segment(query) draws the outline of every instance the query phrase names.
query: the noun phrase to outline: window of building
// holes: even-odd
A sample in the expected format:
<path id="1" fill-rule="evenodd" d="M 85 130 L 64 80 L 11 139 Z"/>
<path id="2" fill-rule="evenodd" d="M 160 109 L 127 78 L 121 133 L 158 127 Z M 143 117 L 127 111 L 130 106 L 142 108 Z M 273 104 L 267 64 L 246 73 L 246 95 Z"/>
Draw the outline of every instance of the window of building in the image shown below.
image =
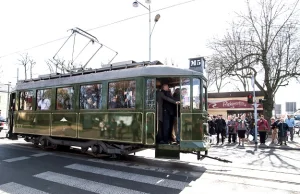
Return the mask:
<path id="1" fill-rule="evenodd" d="M 19 101 L 20 102 L 19 107 L 20 110 L 32 110 L 33 93 L 33 91 L 22 91 L 24 92 L 20 92 Z"/>
<path id="2" fill-rule="evenodd" d="M 118 82 L 115 82 L 109 83 L 108 107 L 111 109 L 118 108 L 135 108 L 136 96 L 136 82 L 134 81 L 122 81 Z"/>
<path id="3" fill-rule="evenodd" d="M 294 114 L 292 113 L 296 112 L 297 108 L 296 110 L 296 102 L 286 102 L 286 112 L 289 114 Z"/>
<path id="4" fill-rule="evenodd" d="M 181 81 L 181 97 L 182 95 L 181 103 L 182 109 L 190 109 L 190 78 L 182 78 Z"/>
<path id="5" fill-rule="evenodd" d="M 201 87 L 200 83 L 200 79 L 196 78 L 193 78 L 193 109 L 200 109 L 200 87 Z"/>
<path id="6" fill-rule="evenodd" d="M 145 105 L 146 109 L 155 109 L 155 103 L 156 105 L 155 98 L 155 93 L 156 95 L 155 90 L 156 84 L 155 79 L 147 79 L 146 82 L 146 94 Z"/>
<path id="7" fill-rule="evenodd" d="M 51 96 L 52 90 L 50 89 L 45 89 L 43 90 L 38 90 L 37 93 L 37 110 L 50 110 L 51 108 Z"/>
<path id="8" fill-rule="evenodd" d="M 275 104 L 275 115 L 277 116 L 282 114 L 281 108 L 281 104 Z"/>
<path id="9" fill-rule="evenodd" d="M 93 84 L 89 85 L 85 85 L 81 86 L 80 91 L 80 108 L 83 109 L 102 109 L 102 84 Z"/>
<path id="10" fill-rule="evenodd" d="M 59 110 L 69 110 L 73 109 L 73 97 L 74 91 L 73 87 L 66 87 L 64 88 L 58 88 L 57 91 L 56 96 L 57 94 L 56 103 L 56 109 Z"/>

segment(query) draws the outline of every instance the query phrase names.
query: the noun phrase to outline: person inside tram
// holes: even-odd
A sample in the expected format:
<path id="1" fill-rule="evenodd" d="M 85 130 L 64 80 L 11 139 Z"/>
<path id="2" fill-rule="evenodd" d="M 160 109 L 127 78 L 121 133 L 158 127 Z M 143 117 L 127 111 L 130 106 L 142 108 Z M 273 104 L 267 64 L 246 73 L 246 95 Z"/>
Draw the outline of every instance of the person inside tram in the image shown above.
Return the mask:
<path id="1" fill-rule="evenodd" d="M 49 99 L 44 97 L 46 96 L 43 94 L 42 99 L 38 102 L 38 106 L 39 110 L 49 110 L 51 105 L 51 103 Z"/>
<path id="2" fill-rule="evenodd" d="M 111 100 L 111 102 L 109 104 L 109 108 L 118 108 L 117 97 L 114 96 Z"/>
<path id="3" fill-rule="evenodd" d="M 186 88 L 182 88 L 181 90 L 182 100 L 182 105 L 183 109 L 188 109 L 190 106 L 190 101 L 187 89 Z"/>
<path id="4" fill-rule="evenodd" d="M 181 103 L 178 101 L 176 102 L 172 97 L 170 91 L 169 93 L 169 88 L 168 84 L 164 84 L 161 90 L 159 89 L 157 90 L 156 95 L 157 106 L 158 122 L 159 122 L 158 129 L 157 139 L 160 144 L 168 144 L 170 139 L 171 139 L 171 135 L 170 131 L 172 126 L 173 126 L 173 123 L 171 123 L 171 118 L 175 113 L 174 108 L 171 104 L 177 104 Z M 156 85 L 158 89 L 161 85 L 160 81 L 157 81 Z"/>

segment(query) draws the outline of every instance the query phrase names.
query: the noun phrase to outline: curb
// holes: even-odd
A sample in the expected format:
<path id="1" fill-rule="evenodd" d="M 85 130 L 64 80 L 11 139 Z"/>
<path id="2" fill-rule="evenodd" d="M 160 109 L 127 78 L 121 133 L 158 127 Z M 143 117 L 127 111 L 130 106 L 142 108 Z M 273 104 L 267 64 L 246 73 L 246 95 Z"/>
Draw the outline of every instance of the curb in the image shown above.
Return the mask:
<path id="1" fill-rule="evenodd" d="M 293 150 L 300 151 L 300 146 L 299 148 L 285 147 L 280 147 L 270 146 L 264 145 L 266 146 L 259 146 L 258 144 L 257 148 L 260 149 L 274 149 L 289 150 Z M 218 145 L 213 145 L 210 147 L 215 148 L 240 148 L 235 145 L 226 145 L 226 144 L 222 146 Z M 252 148 L 250 147 L 254 148 L 257 146 L 254 145 L 244 145 L 244 148 Z"/>

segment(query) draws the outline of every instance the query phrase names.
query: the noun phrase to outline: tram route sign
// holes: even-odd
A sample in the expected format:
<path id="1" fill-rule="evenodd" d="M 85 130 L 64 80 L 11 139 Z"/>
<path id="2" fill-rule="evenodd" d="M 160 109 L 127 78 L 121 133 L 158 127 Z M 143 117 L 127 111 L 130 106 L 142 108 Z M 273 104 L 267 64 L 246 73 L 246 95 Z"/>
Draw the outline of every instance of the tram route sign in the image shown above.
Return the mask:
<path id="1" fill-rule="evenodd" d="M 190 58 L 189 61 L 189 69 L 203 73 L 204 73 L 206 59 L 205 61 L 204 57 L 198 57 L 196 58 Z"/>

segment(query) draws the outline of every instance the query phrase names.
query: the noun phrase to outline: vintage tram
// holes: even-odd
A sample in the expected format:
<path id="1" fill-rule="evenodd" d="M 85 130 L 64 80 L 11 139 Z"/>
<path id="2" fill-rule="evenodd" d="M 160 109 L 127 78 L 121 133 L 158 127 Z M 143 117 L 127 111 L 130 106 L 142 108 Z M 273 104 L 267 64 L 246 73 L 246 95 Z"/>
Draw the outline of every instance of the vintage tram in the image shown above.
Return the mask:
<path id="1" fill-rule="evenodd" d="M 200 159 L 200 151 L 207 153 L 210 145 L 206 138 L 207 130 L 207 81 L 202 72 L 189 69 L 181 69 L 176 67 L 164 65 L 158 61 L 150 62 L 140 62 L 128 61 L 122 64 L 113 64 L 105 67 L 63 74 L 52 74 L 40 76 L 35 79 L 19 81 L 10 96 L 9 132 L 8 138 L 15 139 L 22 136 L 27 142 L 31 142 L 37 146 L 56 149 L 74 146 L 81 147 L 82 152 L 91 152 L 95 155 L 103 153 L 116 156 L 134 153 L 142 149 L 155 148 L 156 157 L 169 158 L 179 158 L 181 153 L 195 153 Z M 156 136 L 158 129 L 158 109 L 156 101 L 156 92 L 160 83 L 168 84 L 172 91 L 179 88 L 181 92 L 181 102 L 178 106 L 181 115 L 176 115 L 180 121 L 175 128 L 180 127 L 180 141 L 178 145 L 156 143 Z"/>

